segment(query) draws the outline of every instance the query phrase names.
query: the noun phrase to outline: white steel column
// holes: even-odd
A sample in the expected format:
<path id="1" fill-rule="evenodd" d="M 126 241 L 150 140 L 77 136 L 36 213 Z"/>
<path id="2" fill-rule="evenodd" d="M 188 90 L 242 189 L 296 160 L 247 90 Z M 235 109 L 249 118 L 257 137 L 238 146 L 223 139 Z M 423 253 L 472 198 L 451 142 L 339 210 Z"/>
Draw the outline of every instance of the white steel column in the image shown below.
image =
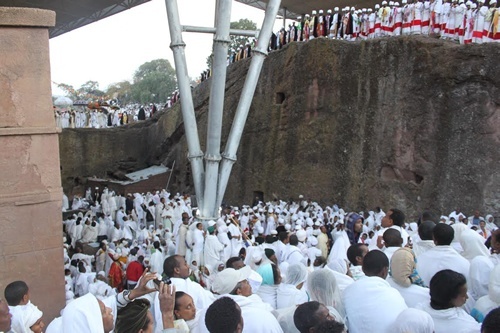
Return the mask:
<path id="1" fill-rule="evenodd" d="M 217 218 L 218 210 L 216 203 L 219 163 L 221 159 L 220 152 L 221 135 L 224 103 L 228 49 L 231 42 L 229 34 L 231 13 L 232 0 L 218 0 L 216 31 L 214 38 L 212 73 L 211 88 L 210 92 L 207 134 L 207 144 L 205 158 L 205 166 L 206 170 L 205 177 L 204 202 L 202 210 L 202 216 L 208 218 Z"/>
<path id="2" fill-rule="evenodd" d="M 191 163 L 193 179 L 197 201 L 199 206 L 203 206 L 203 181 L 204 177 L 203 154 L 201 150 L 192 96 L 191 92 L 190 81 L 188 74 L 185 55 L 185 44 L 182 39 L 182 32 L 179 18 L 177 0 L 165 0 L 171 39 L 171 48 L 173 52 L 178 86 L 180 95 L 181 107 L 188 149 L 188 157 Z"/>
<path id="3" fill-rule="evenodd" d="M 217 206 L 220 206 L 227 186 L 232 167 L 237 158 L 236 154 L 241 138 L 258 81 L 263 63 L 267 55 L 268 44 L 271 37 L 273 26 L 280 6 L 281 0 L 270 0 L 267 6 L 259 38 L 257 42 L 257 46 L 252 52 L 251 62 L 237 108 L 236 112 L 222 158 L 219 175 L 219 182 L 217 196 Z"/>

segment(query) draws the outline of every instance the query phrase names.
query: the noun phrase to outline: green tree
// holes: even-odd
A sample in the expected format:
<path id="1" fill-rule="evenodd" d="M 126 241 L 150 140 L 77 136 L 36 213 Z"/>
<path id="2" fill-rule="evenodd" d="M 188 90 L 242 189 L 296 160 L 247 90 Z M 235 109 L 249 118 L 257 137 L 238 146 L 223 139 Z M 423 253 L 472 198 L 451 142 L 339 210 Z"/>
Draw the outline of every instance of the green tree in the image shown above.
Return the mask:
<path id="1" fill-rule="evenodd" d="M 175 71 L 167 59 L 156 59 L 141 65 L 134 74 L 133 80 L 133 84 L 131 88 L 132 99 L 141 103 L 155 102 L 156 103 L 163 103 L 170 97 L 172 92 L 176 89 L 176 80 Z"/>
<path id="2" fill-rule="evenodd" d="M 92 100 L 96 100 L 105 96 L 105 93 L 99 89 L 99 83 L 96 81 L 88 81 L 83 84 L 80 88 L 76 89 L 71 85 L 63 83 L 56 85 L 67 94 L 66 95 L 74 101 L 81 100 L 89 101 Z"/>
<path id="3" fill-rule="evenodd" d="M 236 52 L 241 45 L 245 46 L 246 44 L 250 42 L 253 38 L 248 37 L 244 36 L 238 36 L 230 35 L 231 43 L 228 50 L 228 57 L 234 52 Z M 248 30 L 255 31 L 257 27 L 256 23 L 248 19 L 240 19 L 239 21 L 235 21 L 230 23 L 230 29 L 244 30 Z M 206 63 L 208 68 L 212 68 L 213 53 L 207 57 Z"/>
<path id="4" fill-rule="evenodd" d="M 132 83 L 128 81 L 125 80 L 120 82 L 109 85 L 107 90 L 106 91 L 106 95 L 113 99 L 117 99 L 121 105 L 124 105 L 133 102 L 132 93 Z"/>

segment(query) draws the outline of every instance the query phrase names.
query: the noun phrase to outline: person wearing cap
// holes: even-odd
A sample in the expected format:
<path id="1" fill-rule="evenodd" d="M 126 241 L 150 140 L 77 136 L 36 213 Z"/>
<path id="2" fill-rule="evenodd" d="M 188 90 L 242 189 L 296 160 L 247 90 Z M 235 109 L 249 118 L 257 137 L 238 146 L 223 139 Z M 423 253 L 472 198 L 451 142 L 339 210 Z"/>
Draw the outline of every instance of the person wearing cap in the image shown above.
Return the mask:
<path id="1" fill-rule="evenodd" d="M 478 5 L 474 3 L 470 0 L 466 1 L 466 6 L 465 21 L 466 19 L 465 26 L 464 45 L 471 44 L 472 42 L 472 38 L 473 30 L 475 19 L 475 13 L 477 6 Z"/>
<path id="2" fill-rule="evenodd" d="M 400 36 L 401 34 L 402 27 L 403 13 L 403 8 L 400 7 L 399 2 L 394 2 L 394 6 L 392 10 L 393 24 L 392 36 Z"/>
<path id="3" fill-rule="evenodd" d="M 379 14 L 380 9 L 380 5 L 378 4 L 376 4 L 374 8 L 375 17 L 374 34 L 374 38 L 378 38 L 382 36 L 381 31 L 381 17 Z"/>
<path id="4" fill-rule="evenodd" d="M 402 6 L 403 4 L 402 13 L 402 35 L 410 35 L 411 31 L 411 24 L 413 15 L 412 11 L 412 7 L 407 2 L 407 0 L 402 0 Z"/>
<path id="5" fill-rule="evenodd" d="M 387 1 L 383 0 L 381 4 L 381 7 L 378 12 L 378 16 L 380 17 L 381 23 L 381 36 L 389 36 L 389 31 L 390 11 Z"/>
<path id="6" fill-rule="evenodd" d="M 229 297 L 237 303 L 241 310 L 241 314 L 244 324 L 244 332 L 275 333 L 279 333 L 283 332 L 277 320 L 271 313 L 271 307 L 262 301 L 252 293 L 252 288 L 248 281 L 248 279 L 252 273 L 250 267 L 246 266 L 238 270 L 227 268 L 219 272 L 212 285 L 212 291 L 221 297 Z M 201 311 L 197 332 L 208 332 L 205 322 L 206 320 L 207 310 Z"/>
<path id="7" fill-rule="evenodd" d="M 335 7 L 334 10 L 331 20 L 330 26 L 329 29 L 330 32 L 329 37 L 333 39 L 337 39 L 338 37 L 339 28 L 341 20 L 341 15 L 339 12 L 339 7 Z"/>
<path id="8" fill-rule="evenodd" d="M 413 5 L 412 3 L 413 9 L 413 18 L 411 22 L 411 34 L 414 35 L 420 35 L 422 32 L 422 18 L 423 4 L 422 0 L 417 0 Z"/>
<path id="9" fill-rule="evenodd" d="M 368 18 L 368 23 L 369 27 L 368 34 L 368 39 L 371 39 L 375 38 L 375 24 L 376 16 L 377 16 L 375 12 L 373 12 L 372 8 L 368 8 L 367 10 Z"/>
<path id="10" fill-rule="evenodd" d="M 298 248 L 299 242 L 299 240 L 297 234 L 292 234 L 289 238 L 289 242 L 288 249 L 287 253 L 286 253 L 284 261 L 285 261 L 290 265 L 297 264 L 301 264 L 306 265 L 307 263 L 307 259 L 303 254 L 299 247 Z M 304 235 L 305 235 L 305 231 L 304 230 L 300 230 L 300 231 L 304 231 Z"/>
<path id="11" fill-rule="evenodd" d="M 231 257 L 238 256 L 239 252 L 243 245 L 243 236 L 240 229 L 238 225 L 238 219 L 235 217 L 231 217 L 231 214 L 228 220 L 227 229 L 230 235 L 230 244 L 229 257 Z M 229 258 L 224 258 L 224 260 L 225 260 Z"/>
<path id="12" fill-rule="evenodd" d="M 425 0 L 423 3 L 422 12 L 422 17 L 421 30 L 422 34 L 428 36 L 430 31 L 430 2 L 429 0 Z"/>
<path id="13" fill-rule="evenodd" d="M 483 42 L 483 34 L 484 36 L 483 30 L 484 26 L 485 18 L 488 12 L 488 8 L 485 3 L 485 0 L 478 0 L 478 6 L 480 6 L 476 13 L 473 30 L 472 37 L 472 43 L 477 44 L 482 44 Z"/>
<path id="14" fill-rule="evenodd" d="M 214 270 L 219 262 L 223 261 L 221 257 L 221 253 L 224 249 L 224 245 L 220 242 L 216 235 L 215 221 L 211 220 L 208 222 L 208 226 L 207 230 L 208 234 L 205 239 L 204 249 L 203 253 L 205 266 L 209 267 L 210 270 Z"/>

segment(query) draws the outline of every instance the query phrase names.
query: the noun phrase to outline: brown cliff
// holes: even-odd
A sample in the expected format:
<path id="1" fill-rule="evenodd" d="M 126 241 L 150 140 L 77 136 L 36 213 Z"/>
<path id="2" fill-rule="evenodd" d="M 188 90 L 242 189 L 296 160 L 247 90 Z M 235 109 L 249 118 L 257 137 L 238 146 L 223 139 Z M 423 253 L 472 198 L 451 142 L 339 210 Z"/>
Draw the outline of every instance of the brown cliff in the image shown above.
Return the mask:
<path id="1" fill-rule="evenodd" d="M 292 43 L 280 51 L 270 54 L 264 65 L 225 197 L 226 202 L 239 204 L 252 202 L 253 191 L 263 191 L 267 201 L 275 194 L 281 198 L 295 197 L 302 194 L 324 204 L 335 203 L 356 210 L 381 206 L 385 208 L 398 207 L 413 215 L 427 208 L 448 213 L 459 205 L 466 213 L 477 208 L 485 212 L 497 213 L 500 209 L 500 168 L 500 67 L 497 63 L 500 45 L 490 44 L 464 46 L 423 37 L 401 37 L 363 42 L 348 42 L 317 39 L 307 43 Z M 176 160 L 175 179 L 170 189 L 174 191 L 193 191 L 181 116 L 178 104 L 174 109 L 160 113 L 150 121 L 121 128 L 106 130 L 64 130 L 60 137 L 63 186 L 68 192 L 74 185 L 75 177 L 110 174 L 119 170 L 131 170 L 162 162 L 169 166 Z M 250 61 L 245 60 L 229 66 L 226 92 L 222 150 L 231 124 Z M 206 123 L 210 80 L 198 85 L 194 92 L 199 131 L 203 147 L 206 136 Z"/>

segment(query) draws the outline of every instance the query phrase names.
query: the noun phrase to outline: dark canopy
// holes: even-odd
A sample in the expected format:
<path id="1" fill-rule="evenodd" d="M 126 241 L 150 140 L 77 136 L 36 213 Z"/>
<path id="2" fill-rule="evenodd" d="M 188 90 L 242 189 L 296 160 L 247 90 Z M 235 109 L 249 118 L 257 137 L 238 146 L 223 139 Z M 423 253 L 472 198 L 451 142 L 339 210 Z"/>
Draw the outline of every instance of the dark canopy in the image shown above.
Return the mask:
<path id="1" fill-rule="evenodd" d="M 9 7 L 19 7 L 38 8 L 52 10 L 56 12 L 56 26 L 49 31 L 50 38 L 58 36 L 62 34 L 102 19 L 132 8 L 136 6 L 151 1 L 149 0 L 0 0 L 0 6 Z"/>

